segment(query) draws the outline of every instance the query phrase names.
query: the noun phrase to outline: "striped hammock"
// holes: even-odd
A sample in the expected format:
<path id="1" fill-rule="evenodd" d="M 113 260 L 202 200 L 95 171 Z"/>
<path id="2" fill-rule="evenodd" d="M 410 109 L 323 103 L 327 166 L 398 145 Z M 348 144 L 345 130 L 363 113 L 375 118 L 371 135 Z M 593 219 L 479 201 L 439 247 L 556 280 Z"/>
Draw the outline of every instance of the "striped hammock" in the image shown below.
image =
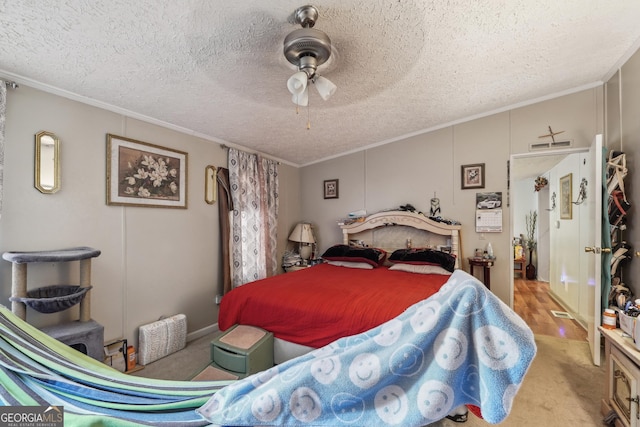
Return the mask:
<path id="1" fill-rule="evenodd" d="M 200 381 L 196 382 L 161 380 L 131 376 L 120 372 L 55 340 L 17 317 L 8 309 L 0 304 L 0 406 L 62 406 L 64 410 L 64 426 L 202 426 L 211 425 L 194 410 L 207 402 L 212 395 L 233 381 Z"/>

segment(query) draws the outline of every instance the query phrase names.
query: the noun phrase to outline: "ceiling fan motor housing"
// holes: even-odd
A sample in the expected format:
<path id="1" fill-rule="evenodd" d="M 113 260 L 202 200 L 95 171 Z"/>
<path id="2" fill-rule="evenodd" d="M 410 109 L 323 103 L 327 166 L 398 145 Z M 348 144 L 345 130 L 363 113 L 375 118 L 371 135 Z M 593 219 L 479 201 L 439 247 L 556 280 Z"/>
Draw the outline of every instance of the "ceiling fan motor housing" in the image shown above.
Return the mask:
<path id="1" fill-rule="evenodd" d="M 290 32 L 285 38 L 284 43 L 284 55 L 289 62 L 308 74 L 309 78 L 313 77 L 318 66 L 324 64 L 329 58 L 331 54 L 331 40 L 324 32 L 312 28 L 315 24 L 318 14 L 317 10 L 312 6 L 304 6 L 297 9 L 295 13 L 296 21 L 304 27 Z"/>

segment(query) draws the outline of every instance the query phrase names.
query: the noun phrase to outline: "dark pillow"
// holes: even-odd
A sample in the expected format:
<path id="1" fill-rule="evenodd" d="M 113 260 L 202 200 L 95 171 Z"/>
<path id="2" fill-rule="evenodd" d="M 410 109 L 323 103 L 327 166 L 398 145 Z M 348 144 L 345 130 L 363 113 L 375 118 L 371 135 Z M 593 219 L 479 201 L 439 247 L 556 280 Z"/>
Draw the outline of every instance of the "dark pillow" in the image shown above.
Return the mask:
<path id="1" fill-rule="evenodd" d="M 375 267 L 382 265 L 386 257 L 386 252 L 380 249 L 374 248 L 364 248 L 352 247 L 345 245 L 334 245 L 325 251 L 322 257 L 327 260 L 336 261 L 365 262 Z"/>
<path id="2" fill-rule="evenodd" d="M 455 257 L 450 254 L 441 251 L 430 249 L 413 248 L 411 249 L 399 249 L 393 252 L 389 259 L 390 263 L 419 264 L 435 265 L 440 266 L 448 271 L 453 272 L 455 268 Z"/>

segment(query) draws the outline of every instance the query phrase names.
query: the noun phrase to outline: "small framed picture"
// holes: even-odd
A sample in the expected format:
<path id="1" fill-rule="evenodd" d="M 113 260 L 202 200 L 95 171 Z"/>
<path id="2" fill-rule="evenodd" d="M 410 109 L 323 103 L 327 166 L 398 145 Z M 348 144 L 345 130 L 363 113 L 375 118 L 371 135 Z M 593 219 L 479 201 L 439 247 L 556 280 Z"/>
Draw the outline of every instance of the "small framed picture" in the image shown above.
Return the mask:
<path id="1" fill-rule="evenodd" d="M 570 173 L 560 178 L 559 182 L 560 192 L 560 219 L 572 219 L 572 174 Z"/>
<path id="2" fill-rule="evenodd" d="M 461 189 L 481 189 L 485 187 L 485 163 L 479 164 L 461 165 Z"/>
<path id="3" fill-rule="evenodd" d="M 325 180 L 324 182 L 323 189 L 324 199 L 335 199 L 339 198 L 339 179 L 333 179 L 331 180 Z"/>

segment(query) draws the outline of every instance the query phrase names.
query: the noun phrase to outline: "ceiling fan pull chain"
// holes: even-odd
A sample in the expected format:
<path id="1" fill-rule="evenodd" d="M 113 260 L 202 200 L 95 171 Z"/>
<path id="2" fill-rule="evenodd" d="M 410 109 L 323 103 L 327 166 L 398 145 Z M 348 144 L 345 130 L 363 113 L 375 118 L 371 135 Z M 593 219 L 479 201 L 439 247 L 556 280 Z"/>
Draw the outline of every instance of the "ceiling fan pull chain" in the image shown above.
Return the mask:
<path id="1" fill-rule="evenodd" d="M 310 121 L 310 111 L 309 104 L 307 104 L 307 116 L 308 114 L 307 123 L 307 130 L 310 130 L 311 126 Z"/>

